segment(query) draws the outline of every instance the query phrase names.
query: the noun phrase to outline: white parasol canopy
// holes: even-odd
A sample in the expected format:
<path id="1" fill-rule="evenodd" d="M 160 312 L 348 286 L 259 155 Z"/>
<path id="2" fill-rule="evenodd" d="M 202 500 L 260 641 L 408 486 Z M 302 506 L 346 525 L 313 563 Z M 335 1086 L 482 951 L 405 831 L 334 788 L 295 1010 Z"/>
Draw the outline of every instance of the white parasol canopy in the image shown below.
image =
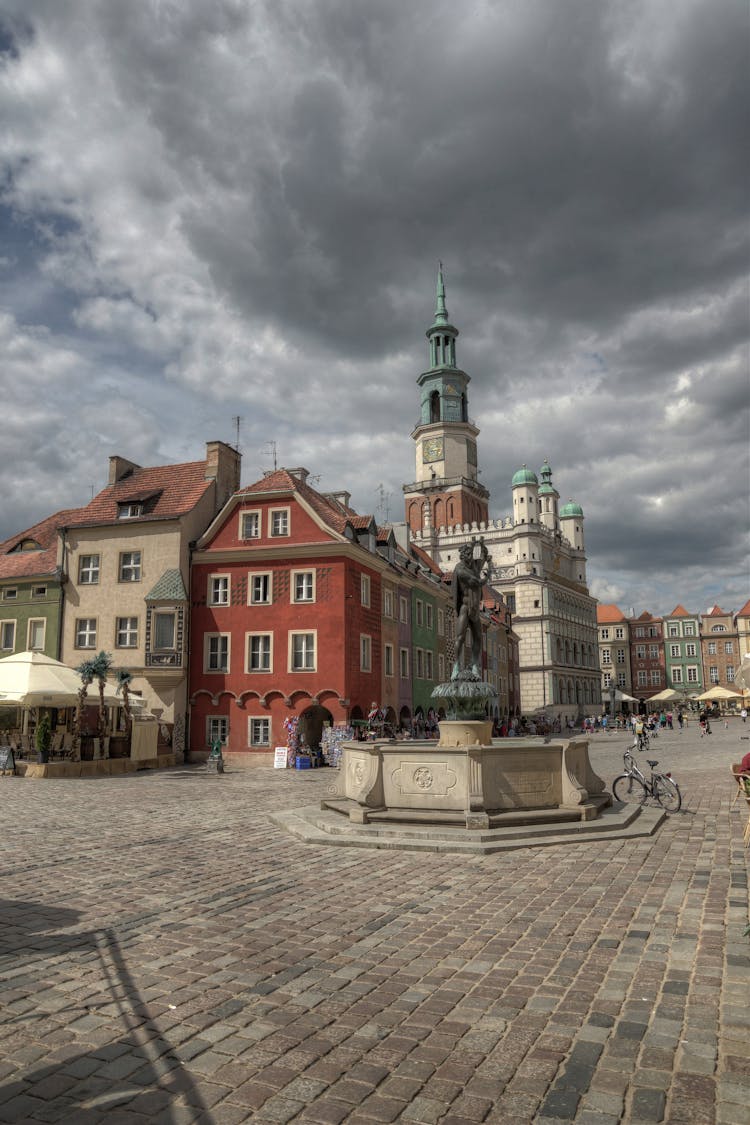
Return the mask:
<path id="1" fill-rule="evenodd" d="M 698 701 L 719 701 L 735 699 L 741 696 L 741 692 L 728 690 L 718 684 L 709 690 L 695 697 Z"/>
<path id="2" fill-rule="evenodd" d="M 739 669 L 735 677 L 734 684 L 744 692 L 750 691 L 750 652 L 744 655 Z"/>
<path id="3" fill-rule="evenodd" d="M 671 688 L 666 688 L 657 694 L 649 698 L 647 702 L 675 702 L 683 700 L 684 696 L 679 692 Z"/>
<path id="4" fill-rule="evenodd" d="M 82 682 L 77 672 L 58 661 L 37 651 L 26 651 L 0 659 L 0 706 L 41 707 L 67 707 L 76 705 Z M 107 682 L 104 695 L 105 706 L 121 706 L 123 702 L 122 695 L 117 693 L 115 684 Z M 89 688 L 87 703 L 93 706 L 99 702 L 98 686 L 94 683 Z"/>

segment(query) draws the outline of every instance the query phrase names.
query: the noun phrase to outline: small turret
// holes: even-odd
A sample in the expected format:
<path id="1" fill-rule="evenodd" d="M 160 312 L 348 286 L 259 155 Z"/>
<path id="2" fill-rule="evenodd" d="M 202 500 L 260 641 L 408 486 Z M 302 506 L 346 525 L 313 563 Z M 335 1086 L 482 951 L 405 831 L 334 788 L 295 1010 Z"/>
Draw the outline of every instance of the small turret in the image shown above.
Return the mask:
<path id="1" fill-rule="evenodd" d="M 512 479 L 513 501 L 513 521 L 515 525 L 524 524 L 538 524 L 538 513 L 539 503 L 538 492 L 539 486 L 536 474 L 524 465 L 514 475 Z"/>

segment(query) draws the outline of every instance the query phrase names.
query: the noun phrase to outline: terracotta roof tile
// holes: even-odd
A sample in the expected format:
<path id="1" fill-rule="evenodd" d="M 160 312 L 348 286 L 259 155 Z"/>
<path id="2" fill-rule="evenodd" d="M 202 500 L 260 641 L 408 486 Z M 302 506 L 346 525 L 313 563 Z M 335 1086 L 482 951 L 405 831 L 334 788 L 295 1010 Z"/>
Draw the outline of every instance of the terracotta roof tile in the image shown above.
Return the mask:
<path id="1" fill-rule="evenodd" d="M 627 619 L 624 614 L 616 604 L 598 604 L 596 611 L 598 624 L 602 624 L 615 622 L 626 621 Z"/>
<path id="2" fill-rule="evenodd" d="M 737 616 L 740 617 L 750 617 L 750 600 L 748 600 L 742 608 L 738 611 Z"/>
<path id="3" fill-rule="evenodd" d="M 77 516 L 68 520 L 68 526 L 85 526 L 118 523 L 118 506 L 123 503 L 143 501 L 150 498 L 154 501 L 144 515 L 128 519 L 128 523 L 134 523 L 177 518 L 191 511 L 213 482 L 206 479 L 206 461 L 184 463 L 135 469 L 131 474 L 101 491 L 85 508 L 78 510 Z"/>
<path id="4" fill-rule="evenodd" d="M 730 616 L 718 606 L 714 605 L 704 616 L 714 617 L 721 616 Z"/>
<path id="5" fill-rule="evenodd" d="M 335 505 L 302 480 L 282 468 L 268 474 L 259 480 L 241 490 L 237 495 L 261 495 L 266 492 L 270 493 L 289 492 L 298 494 L 309 504 L 324 523 L 342 535 L 348 522 L 352 522 L 351 516 L 343 513 L 341 505 Z"/>
<path id="6" fill-rule="evenodd" d="M 74 508 L 61 510 L 0 544 L 0 579 L 11 579 L 54 574 L 57 562 L 57 551 L 58 529 L 66 524 L 80 513 L 81 509 Z M 13 551 L 25 539 L 35 540 L 39 544 L 40 550 Z"/>
<path id="7" fill-rule="evenodd" d="M 691 616 L 685 608 L 679 603 L 668 617 L 687 617 Z"/>

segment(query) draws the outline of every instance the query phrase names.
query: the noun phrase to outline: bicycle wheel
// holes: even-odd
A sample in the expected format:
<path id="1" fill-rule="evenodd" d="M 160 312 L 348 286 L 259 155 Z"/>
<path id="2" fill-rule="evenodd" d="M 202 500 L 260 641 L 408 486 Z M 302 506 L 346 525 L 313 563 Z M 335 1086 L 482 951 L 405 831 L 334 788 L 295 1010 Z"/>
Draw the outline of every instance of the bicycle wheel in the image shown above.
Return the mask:
<path id="1" fill-rule="evenodd" d="M 658 803 L 666 810 L 672 812 L 678 812 L 681 806 L 681 794 L 678 785 L 670 778 L 660 775 L 654 778 L 654 794 Z"/>
<path id="2" fill-rule="evenodd" d="M 645 804 L 648 794 L 647 789 L 639 779 L 629 774 L 624 774 L 617 777 L 613 782 L 612 791 L 615 800 L 624 804 Z"/>

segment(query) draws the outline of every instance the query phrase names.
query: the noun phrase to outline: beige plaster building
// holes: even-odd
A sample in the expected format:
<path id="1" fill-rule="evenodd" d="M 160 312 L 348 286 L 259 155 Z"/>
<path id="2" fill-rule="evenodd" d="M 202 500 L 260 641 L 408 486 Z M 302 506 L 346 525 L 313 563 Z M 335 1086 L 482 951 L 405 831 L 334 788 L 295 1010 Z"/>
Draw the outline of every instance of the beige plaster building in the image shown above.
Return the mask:
<path id="1" fill-rule="evenodd" d="M 112 653 L 115 666 L 132 672 L 131 691 L 143 696 L 147 710 L 168 723 L 175 723 L 174 748 L 183 749 L 187 698 L 190 549 L 226 501 L 240 487 L 240 453 L 221 441 L 207 442 L 205 461 L 143 468 L 117 455 L 110 458 L 108 486 L 61 528 L 61 558 L 65 596 L 61 636 L 61 659 L 72 668 L 102 650 Z"/>

